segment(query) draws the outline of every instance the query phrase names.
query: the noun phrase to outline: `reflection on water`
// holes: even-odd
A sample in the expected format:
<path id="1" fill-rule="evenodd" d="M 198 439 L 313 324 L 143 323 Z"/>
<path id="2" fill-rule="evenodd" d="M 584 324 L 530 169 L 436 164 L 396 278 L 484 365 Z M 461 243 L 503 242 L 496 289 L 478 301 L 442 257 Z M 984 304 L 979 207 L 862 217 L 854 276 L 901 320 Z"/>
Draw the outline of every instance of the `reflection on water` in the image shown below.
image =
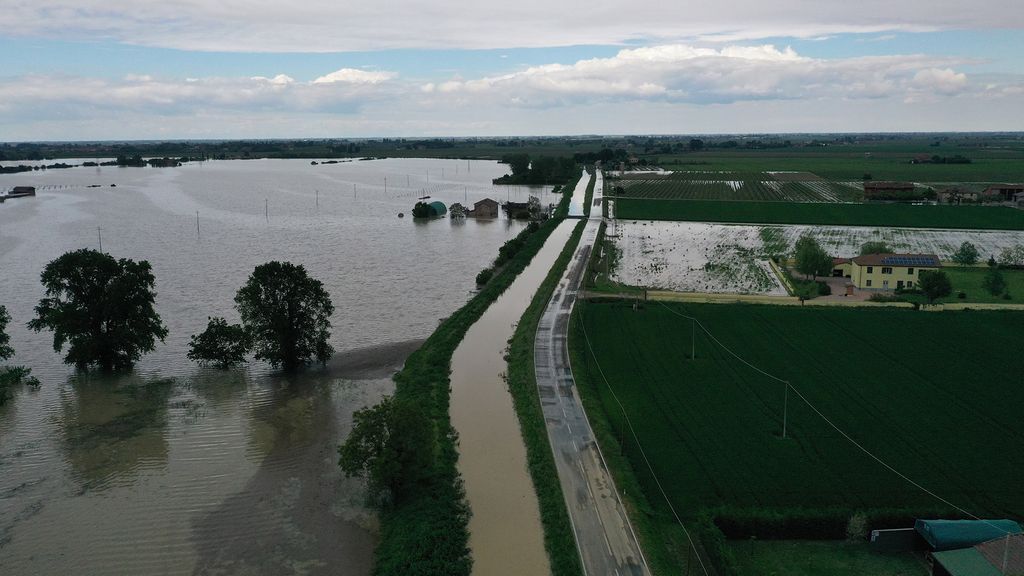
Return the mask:
<path id="1" fill-rule="evenodd" d="M 164 432 L 167 424 L 168 401 L 175 383 L 170 379 L 143 380 L 134 374 L 124 377 L 83 376 L 71 379 L 62 399 L 58 425 L 61 433 L 62 447 L 81 491 L 100 490 L 112 483 L 132 482 L 132 475 L 140 468 L 161 468 L 167 463 L 168 445 Z"/>
<path id="2" fill-rule="evenodd" d="M 375 537 L 375 517 L 364 505 L 361 480 L 344 478 L 337 466 L 336 445 L 350 430 L 352 411 L 375 402 L 393 389 L 389 377 L 413 348 L 468 298 L 476 272 L 491 262 L 499 246 L 521 229 L 521 223 L 443 220 L 420 224 L 396 217 L 426 191 L 436 199 L 469 203 L 486 196 L 501 198 L 489 181 L 505 171 L 493 162 L 473 162 L 472 173 L 442 173 L 442 160 L 393 160 L 310 167 L 308 161 L 258 161 L 193 164 L 174 169 L 73 169 L 0 176 L 0 186 L 37 185 L 41 191 L 37 198 L 0 205 L 0 300 L 14 317 L 9 329 L 17 354 L 12 363 L 29 366 L 42 382 L 42 388 L 17 387 L 14 398 L 0 409 L 0 574 L 368 574 Z M 68 250 L 94 245 L 102 227 L 103 247 L 115 256 L 150 260 L 157 280 L 157 308 L 172 334 L 129 375 L 74 375 L 51 349 L 51 335 L 24 329 L 43 291 L 38 278 L 44 264 Z M 277 376 L 258 363 L 228 372 L 199 368 L 184 359 L 190 335 L 205 328 L 208 314 L 220 314 L 235 322 L 232 297 L 254 266 L 273 258 L 301 263 L 326 285 L 336 306 L 332 344 L 341 354 L 327 366 L 292 377 Z M 382 178 L 390 175 L 388 193 L 383 193 Z M 196 211 L 200 213 L 201 234 L 196 233 Z"/>

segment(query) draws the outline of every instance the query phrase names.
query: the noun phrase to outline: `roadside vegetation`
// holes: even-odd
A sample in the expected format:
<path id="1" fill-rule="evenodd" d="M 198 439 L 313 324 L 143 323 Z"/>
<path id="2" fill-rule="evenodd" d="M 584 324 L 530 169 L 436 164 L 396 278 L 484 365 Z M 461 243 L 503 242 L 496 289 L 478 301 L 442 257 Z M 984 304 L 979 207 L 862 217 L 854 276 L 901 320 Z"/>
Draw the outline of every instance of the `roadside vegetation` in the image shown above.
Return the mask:
<path id="1" fill-rule="evenodd" d="M 409 574 L 447 576 L 469 575 L 471 568 L 467 523 L 470 514 L 457 468 L 457 439 L 449 414 L 451 357 L 468 330 L 526 267 L 567 213 L 570 196 L 564 195 L 553 217 L 535 228 L 526 227 L 519 236 L 523 245 L 468 303 L 443 321 L 418 350 L 409 356 L 403 369 L 394 378 L 396 386 L 387 411 L 373 406 L 358 413 L 354 420 L 357 426 L 340 448 L 341 464 L 347 474 L 367 474 L 371 487 L 377 488 L 374 501 L 380 512 L 380 541 L 375 551 L 374 575 L 404 576 Z M 422 424 L 400 417 L 397 422 L 390 417 L 393 411 L 408 415 L 412 410 L 426 417 L 426 425 L 415 440 L 402 440 L 403 434 L 388 434 L 382 441 L 380 435 L 396 426 L 419 429 Z M 399 485 L 391 485 L 385 480 L 398 477 L 407 478 Z M 378 452 L 357 447 L 355 443 L 380 447 Z M 423 453 L 430 454 L 425 463 L 417 455 Z M 374 454 L 387 456 L 383 459 L 370 459 Z"/>
<path id="2" fill-rule="evenodd" d="M 618 485 L 625 492 L 652 565 L 662 574 L 686 565 L 686 544 L 647 466 L 648 459 L 667 496 L 720 574 L 760 574 L 759 568 L 738 572 L 733 543 L 742 540 L 845 540 L 853 518 L 863 516 L 854 541 L 863 541 L 869 529 L 908 526 L 914 517 L 958 516 L 855 448 L 790 391 L 786 440 L 781 439 L 785 386 L 745 366 L 698 330 L 675 313 L 697 317 L 720 341 L 756 367 L 786 379 L 841 428 L 901 472 L 977 515 L 1023 518 L 1024 504 L 1012 471 L 1024 465 L 1024 455 L 1007 451 L 986 439 L 997 437 L 1024 437 L 1024 426 L 1015 411 L 1024 399 L 1019 382 L 1019 360 L 1011 348 L 992 345 L 1024 329 L 1024 313 L 972 311 L 924 313 L 901 309 L 806 308 L 746 305 L 689 305 L 590 301 L 579 304 L 570 335 L 574 377 Z M 588 339 L 600 364 L 600 371 L 587 344 Z M 695 343 L 696 360 L 688 358 Z M 633 431 L 645 453 L 641 456 Z"/>

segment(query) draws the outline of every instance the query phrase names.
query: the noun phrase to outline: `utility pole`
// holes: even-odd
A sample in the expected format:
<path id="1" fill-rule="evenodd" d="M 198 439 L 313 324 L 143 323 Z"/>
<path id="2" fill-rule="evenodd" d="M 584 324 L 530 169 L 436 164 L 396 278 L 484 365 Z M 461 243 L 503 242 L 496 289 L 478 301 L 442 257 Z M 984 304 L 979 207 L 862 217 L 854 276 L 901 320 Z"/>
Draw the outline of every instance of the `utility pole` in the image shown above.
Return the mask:
<path id="1" fill-rule="evenodd" d="M 197 240 L 200 236 L 200 228 L 199 215 L 199 211 L 196 211 L 196 220 Z"/>
<path id="2" fill-rule="evenodd" d="M 102 254 L 103 251 L 102 242 L 101 228 L 97 227 L 98 238 L 99 244 L 99 250 Z"/>
<path id="3" fill-rule="evenodd" d="M 317 188 L 316 193 L 316 201 L 315 199 L 317 210 L 319 207 L 319 192 Z"/>
<path id="4" fill-rule="evenodd" d="M 265 218 L 267 222 L 268 224 L 269 222 L 269 203 L 268 199 L 265 199 Z"/>
<path id="5" fill-rule="evenodd" d="M 384 180 L 384 193 L 386 197 L 387 191 L 387 179 L 385 175 Z"/>

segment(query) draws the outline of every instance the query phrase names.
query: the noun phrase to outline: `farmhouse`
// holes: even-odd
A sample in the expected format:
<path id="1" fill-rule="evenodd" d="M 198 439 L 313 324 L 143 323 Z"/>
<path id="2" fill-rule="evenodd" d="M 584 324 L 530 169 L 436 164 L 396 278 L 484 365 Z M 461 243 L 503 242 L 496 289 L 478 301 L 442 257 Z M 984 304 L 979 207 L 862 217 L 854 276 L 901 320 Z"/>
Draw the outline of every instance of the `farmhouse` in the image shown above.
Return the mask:
<path id="1" fill-rule="evenodd" d="M 1024 184 L 1003 184 L 990 186 L 983 191 L 983 196 L 992 198 L 997 201 L 1014 201 L 1017 194 L 1024 193 Z"/>
<path id="2" fill-rule="evenodd" d="M 470 214 L 472 216 L 478 218 L 498 218 L 499 203 L 491 198 L 486 198 L 474 203 L 474 207 Z"/>
<path id="3" fill-rule="evenodd" d="M 937 256 L 933 254 L 870 254 L 849 259 L 841 258 L 833 260 L 833 276 L 849 278 L 852 285 L 859 289 L 869 289 L 888 290 L 916 287 L 921 270 L 932 270 L 940 268 L 941 264 Z"/>

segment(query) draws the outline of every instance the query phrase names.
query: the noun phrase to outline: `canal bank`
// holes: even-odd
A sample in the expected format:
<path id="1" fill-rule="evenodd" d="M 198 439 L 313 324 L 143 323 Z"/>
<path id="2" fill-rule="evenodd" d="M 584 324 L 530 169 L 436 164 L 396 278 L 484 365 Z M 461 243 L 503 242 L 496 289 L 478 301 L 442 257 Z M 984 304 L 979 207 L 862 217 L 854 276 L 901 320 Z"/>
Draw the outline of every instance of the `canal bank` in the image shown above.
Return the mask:
<path id="1" fill-rule="evenodd" d="M 505 353 L 517 323 L 563 248 L 577 222 L 567 219 L 559 224 L 530 264 L 502 296 L 498 298 L 469 330 L 452 357 L 451 391 L 451 419 L 459 438 L 459 466 L 472 516 L 469 522 L 469 542 L 475 574 L 540 574 L 551 573 L 543 542 L 543 531 L 535 492 L 527 470 L 526 453 L 513 405 L 505 381 L 506 366 Z"/>

